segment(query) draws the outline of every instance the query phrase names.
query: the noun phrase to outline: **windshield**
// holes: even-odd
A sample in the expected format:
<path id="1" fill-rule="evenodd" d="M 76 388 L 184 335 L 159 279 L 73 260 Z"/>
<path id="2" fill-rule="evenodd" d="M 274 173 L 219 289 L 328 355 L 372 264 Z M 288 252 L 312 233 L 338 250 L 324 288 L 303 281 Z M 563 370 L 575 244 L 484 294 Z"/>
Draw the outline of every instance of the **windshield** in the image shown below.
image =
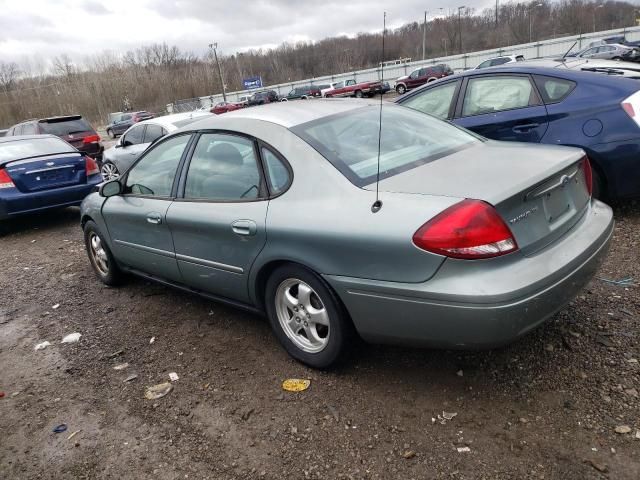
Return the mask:
<path id="1" fill-rule="evenodd" d="M 92 132 L 93 130 L 89 123 L 82 118 L 75 118 L 77 119 L 43 121 L 39 122 L 42 133 L 50 134 L 58 136 L 64 136 L 69 134 L 87 132 Z"/>
<path id="2" fill-rule="evenodd" d="M 57 138 L 44 137 L 35 139 L 19 139 L 0 143 L 0 162 L 4 162 L 17 160 L 59 153 L 64 153 L 77 152 L 77 150 L 67 143 Z"/>
<path id="3" fill-rule="evenodd" d="M 382 131 L 380 139 L 380 179 L 386 178 L 438 159 L 483 141 L 483 139 L 457 127 L 428 115 L 405 108 L 386 104 L 382 110 Z M 377 178 L 378 164 L 378 143 L 380 106 L 369 106 L 303 124 L 291 129 L 324 156 L 354 184 L 361 187 L 374 182 Z"/>

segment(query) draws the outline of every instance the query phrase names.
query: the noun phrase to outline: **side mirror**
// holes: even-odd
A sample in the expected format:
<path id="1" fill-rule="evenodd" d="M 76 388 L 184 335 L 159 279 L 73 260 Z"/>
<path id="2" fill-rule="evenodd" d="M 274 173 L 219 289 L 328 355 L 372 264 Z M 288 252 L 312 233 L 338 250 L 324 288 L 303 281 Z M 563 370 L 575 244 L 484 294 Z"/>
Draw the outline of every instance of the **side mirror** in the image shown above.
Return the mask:
<path id="1" fill-rule="evenodd" d="M 119 179 L 115 179 L 101 184 L 98 191 L 99 195 L 106 198 L 118 195 L 122 193 L 123 188 L 122 184 Z"/>

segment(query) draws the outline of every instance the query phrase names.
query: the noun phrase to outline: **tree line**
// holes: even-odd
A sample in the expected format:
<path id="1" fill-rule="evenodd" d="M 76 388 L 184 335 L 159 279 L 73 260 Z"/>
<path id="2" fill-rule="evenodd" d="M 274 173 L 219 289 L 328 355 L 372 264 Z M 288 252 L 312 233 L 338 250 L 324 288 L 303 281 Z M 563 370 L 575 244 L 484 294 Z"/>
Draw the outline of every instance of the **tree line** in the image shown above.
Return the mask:
<path id="1" fill-rule="evenodd" d="M 0 127 L 6 127 L 28 118 L 79 113 L 100 125 L 105 123 L 109 112 L 128 110 L 164 111 L 166 104 L 182 99 L 221 93 L 222 87 L 211 51 L 201 56 L 167 44 L 155 44 L 141 47 L 123 54 L 104 52 L 75 62 L 65 53 L 53 59 L 51 65 L 35 64 L 27 60 L 20 65 L 12 62 L 0 62 Z M 583 0 L 535 1 L 530 2 L 510 2 L 478 12 L 468 9 L 433 12 L 425 26 L 422 19 L 388 31 L 385 41 L 385 61 L 400 58 L 423 59 L 423 31 L 426 32 L 425 57 L 431 58 L 565 36 L 635 25 L 636 7 L 625 1 L 596 2 Z M 265 85 L 281 83 L 357 70 L 377 66 L 381 60 L 381 32 L 328 38 L 314 42 L 282 43 L 278 48 L 251 50 L 230 55 L 219 55 L 227 91 L 242 90 L 242 78 L 261 76 Z"/>

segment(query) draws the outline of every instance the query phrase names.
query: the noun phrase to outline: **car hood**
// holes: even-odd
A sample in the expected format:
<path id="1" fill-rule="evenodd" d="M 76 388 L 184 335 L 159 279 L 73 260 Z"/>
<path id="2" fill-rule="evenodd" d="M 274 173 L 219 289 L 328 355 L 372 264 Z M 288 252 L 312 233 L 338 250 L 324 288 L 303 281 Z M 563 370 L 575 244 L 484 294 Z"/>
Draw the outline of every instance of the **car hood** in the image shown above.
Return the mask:
<path id="1" fill-rule="evenodd" d="M 410 77 L 406 75 L 404 76 L 398 77 L 396 81 L 398 81 L 405 80 L 409 78 Z"/>
<path id="2" fill-rule="evenodd" d="M 584 152 L 577 148 L 558 146 L 535 145 L 514 142 L 482 141 L 475 145 L 380 181 L 379 187 L 380 191 L 409 193 L 480 199 L 495 204 L 526 190 L 542 182 L 558 171 L 571 165 L 583 157 Z M 373 184 L 366 187 L 372 191 L 377 187 Z"/>

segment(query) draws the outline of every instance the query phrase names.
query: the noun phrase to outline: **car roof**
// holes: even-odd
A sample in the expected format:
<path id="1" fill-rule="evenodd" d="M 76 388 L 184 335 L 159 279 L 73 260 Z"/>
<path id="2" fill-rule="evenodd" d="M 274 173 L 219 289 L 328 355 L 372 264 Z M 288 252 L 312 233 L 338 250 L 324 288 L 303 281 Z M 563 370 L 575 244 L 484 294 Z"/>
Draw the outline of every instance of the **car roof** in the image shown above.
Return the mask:
<path id="1" fill-rule="evenodd" d="M 189 125 L 187 129 L 193 129 L 217 128 L 220 122 L 227 118 L 237 118 L 259 120 L 276 124 L 289 128 L 321 118 L 340 113 L 346 112 L 371 105 L 380 105 L 379 101 L 367 99 L 315 99 L 305 102 L 275 102 L 260 106 L 232 111 L 220 116 L 214 115 Z"/>
<path id="2" fill-rule="evenodd" d="M 167 115 L 146 120 L 139 122 L 134 125 L 138 125 L 155 124 L 170 128 L 174 127 L 176 122 L 183 121 L 192 118 L 203 117 L 207 117 L 211 114 L 207 111 L 195 111 L 193 112 L 189 112 Z"/>

